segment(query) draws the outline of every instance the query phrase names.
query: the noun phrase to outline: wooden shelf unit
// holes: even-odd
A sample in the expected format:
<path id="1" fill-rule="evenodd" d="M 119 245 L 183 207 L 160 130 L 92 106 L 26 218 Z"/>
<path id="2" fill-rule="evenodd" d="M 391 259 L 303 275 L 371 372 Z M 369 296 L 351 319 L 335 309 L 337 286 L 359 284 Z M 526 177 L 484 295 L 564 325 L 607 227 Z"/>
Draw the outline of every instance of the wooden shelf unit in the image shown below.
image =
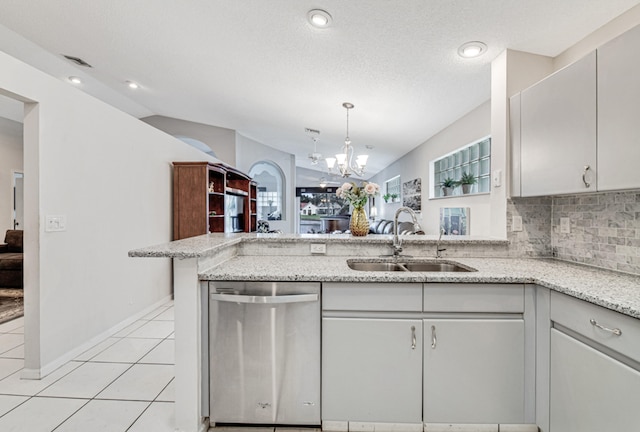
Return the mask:
<path id="1" fill-rule="evenodd" d="M 244 197 L 243 215 L 244 221 L 242 226 L 245 232 L 256 231 L 257 227 L 256 205 L 255 200 L 257 189 L 250 177 L 234 168 L 219 164 L 214 164 L 207 162 L 173 162 L 173 239 L 177 240 L 209 233 L 225 233 L 225 195 L 235 195 Z"/>

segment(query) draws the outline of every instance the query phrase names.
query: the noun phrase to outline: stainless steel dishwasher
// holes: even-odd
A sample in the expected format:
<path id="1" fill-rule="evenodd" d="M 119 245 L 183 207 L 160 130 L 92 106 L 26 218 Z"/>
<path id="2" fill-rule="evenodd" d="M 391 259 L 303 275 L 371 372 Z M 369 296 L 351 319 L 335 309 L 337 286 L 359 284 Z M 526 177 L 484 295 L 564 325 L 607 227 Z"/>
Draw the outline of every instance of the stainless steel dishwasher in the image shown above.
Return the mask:
<path id="1" fill-rule="evenodd" d="M 320 425 L 320 283 L 278 282 L 215 282 L 209 283 L 210 419 L 212 423 Z"/>

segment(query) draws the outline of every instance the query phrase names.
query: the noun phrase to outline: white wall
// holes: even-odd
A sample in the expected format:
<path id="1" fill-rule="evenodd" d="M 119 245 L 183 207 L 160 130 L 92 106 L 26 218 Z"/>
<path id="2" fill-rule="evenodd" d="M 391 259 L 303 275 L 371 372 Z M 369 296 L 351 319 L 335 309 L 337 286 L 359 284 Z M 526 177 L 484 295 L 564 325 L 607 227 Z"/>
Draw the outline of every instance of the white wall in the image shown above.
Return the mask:
<path id="1" fill-rule="evenodd" d="M 143 118 L 141 120 L 173 136 L 183 136 L 198 140 L 210 147 L 220 161 L 232 166 L 236 166 L 235 130 L 178 119 L 156 115 Z"/>
<path id="2" fill-rule="evenodd" d="M 592 33 L 554 58 L 553 62 L 554 70 L 558 70 L 578 60 L 583 57 L 591 51 L 620 35 L 640 23 L 640 5 L 637 5 Z"/>
<path id="3" fill-rule="evenodd" d="M 13 229 L 13 171 L 23 171 L 23 141 L 22 124 L 17 122 L 0 117 L 0 242 L 4 240 L 4 235 L 7 229 Z"/>
<path id="4" fill-rule="evenodd" d="M 384 169 L 369 180 L 379 184 L 383 187 L 385 181 L 397 175 L 401 175 L 401 183 L 417 178 L 421 178 L 422 186 L 422 212 L 419 216 L 419 221 L 427 234 L 437 234 L 439 225 L 439 212 L 441 207 L 470 207 L 470 230 L 472 235 L 488 236 L 491 219 L 491 213 L 489 195 L 463 196 L 429 200 L 429 191 L 432 187 L 429 168 L 431 161 L 490 134 L 491 116 L 490 101 L 481 105 Z M 392 219 L 396 210 L 400 207 L 402 203 L 385 203 L 382 197 L 376 197 L 376 204 L 379 218 Z M 401 220 L 410 220 L 407 214 L 402 214 Z"/>
<path id="5" fill-rule="evenodd" d="M 171 240 L 172 205 L 171 160 L 203 160 L 203 153 L 176 139 L 60 81 L 0 52 L 0 92 L 26 101 L 24 126 L 25 216 L 25 373 L 33 377 L 47 373 L 91 341 L 136 313 L 171 295 L 171 271 L 169 259 L 128 259 L 128 250 Z M 44 215 L 66 215 L 68 229 L 64 232 L 44 232 Z"/>
<path id="6" fill-rule="evenodd" d="M 253 165 L 257 162 L 262 160 L 269 161 L 280 167 L 285 177 L 284 188 L 284 194 L 285 200 L 284 205 L 283 220 L 279 221 L 269 221 L 270 228 L 276 230 L 280 230 L 285 233 L 291 233 L 295 232 L 295 187 L 296 174 L 295 159 L 294 155 L 278 150 L 255 141 L 236 132 L 236 153 L 237 168 L 242 171 L 248 173 Z"/>

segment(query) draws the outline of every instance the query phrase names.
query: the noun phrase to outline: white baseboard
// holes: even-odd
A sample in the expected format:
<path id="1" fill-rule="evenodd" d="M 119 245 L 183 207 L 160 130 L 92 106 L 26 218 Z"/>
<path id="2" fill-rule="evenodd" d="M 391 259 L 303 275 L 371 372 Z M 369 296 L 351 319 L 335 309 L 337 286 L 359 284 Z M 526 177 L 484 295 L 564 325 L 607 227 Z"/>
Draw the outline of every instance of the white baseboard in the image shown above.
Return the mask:
<path id="1" fill-rule="evenodd" d="M 22 379 L 41 379 L 94 346 L 143 317 L 172 299 L 172 295 L 168 295 L 161 300 L 133 315 L 77 347 L 38 369 L 22 369 L 21 376 Z"/>

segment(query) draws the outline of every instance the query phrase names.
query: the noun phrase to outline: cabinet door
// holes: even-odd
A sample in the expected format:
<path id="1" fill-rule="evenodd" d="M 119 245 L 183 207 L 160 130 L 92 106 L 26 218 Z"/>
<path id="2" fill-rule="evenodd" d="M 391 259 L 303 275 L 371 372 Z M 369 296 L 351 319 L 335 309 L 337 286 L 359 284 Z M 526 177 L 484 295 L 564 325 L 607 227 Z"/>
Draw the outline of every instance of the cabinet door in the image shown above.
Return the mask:
<path id="1" fill-rule="evenodd" d="M 322 373 L 322 421 L 349 421 L 403 423 L 422 423 L 422 406 L 421 402 L 422 388 L 422 320 L 396 319 L 371 319 L 323 318 Z"/>
<path id="2" fill-rule="evenodd" d="M 637 48 L 640 43 L 640 25 L 598 49 L 598 190 L 630 189 L 640 187 L 640 177 L 637 172 L 640 155 L 640 129 L 637 122 L 640 117 L 640 75 L 637 71 L 640 67 L 640 53 Z"/>
<path id="3" fill-rule="evenodd" d="M 521 186 L 522 196 L 533 196 L 596 191 L 596 53 L 592 52 L 582 59 L 559 71 L 537 84 L 521 92 Z M 582 181 L 586 165 L 590 168 L 586 175 L 588 186 Z"/>
<path id="4" fill-rule="evenodd" d="M 424 321 L 424 423 L 473 423 L 478 424 L 495 423 L 524 423 L 524 322 L 520 319 L 428 319 Z"/>
<path id="5" fill-rule="evenodd" d="M 550 432 L 598 432 L 607 431 L 626 432 L 637 431 L 640 424 L 640 411 L 638 407 L 640 399 L 640 372 L 635 370 L 596 350 L 552 328 L 551 333 Z"/>

